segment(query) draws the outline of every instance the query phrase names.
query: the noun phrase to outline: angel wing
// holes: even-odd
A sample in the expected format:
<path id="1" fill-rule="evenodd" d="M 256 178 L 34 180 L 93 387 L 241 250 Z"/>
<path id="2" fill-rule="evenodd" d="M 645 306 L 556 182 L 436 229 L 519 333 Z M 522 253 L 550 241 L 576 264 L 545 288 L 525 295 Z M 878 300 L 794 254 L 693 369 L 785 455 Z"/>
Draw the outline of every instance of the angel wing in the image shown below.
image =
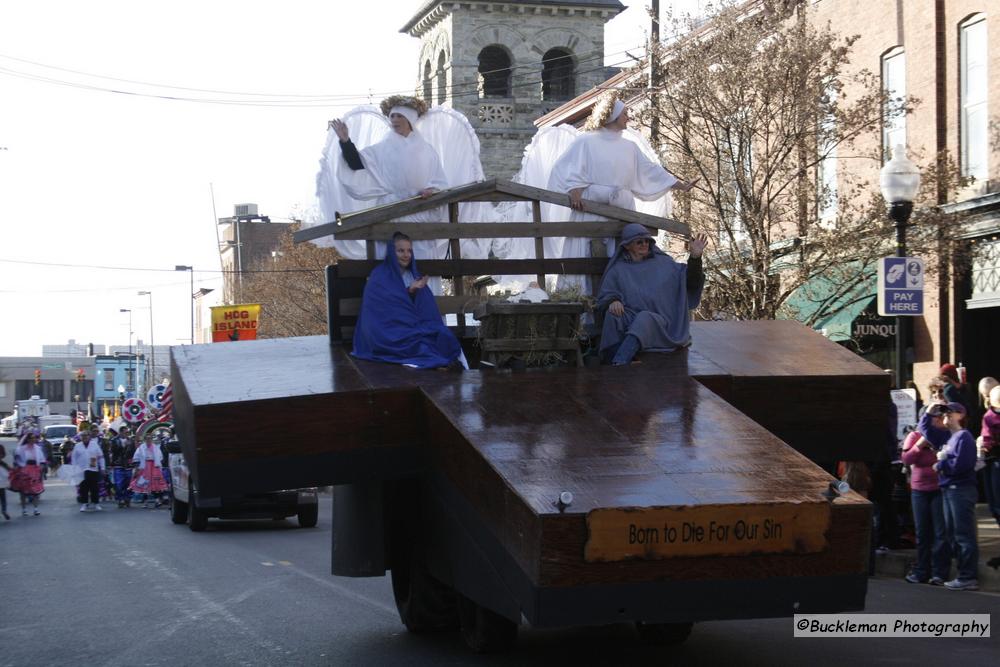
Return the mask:
<path id="1" fill-rule="evenodd" d="M 656 200 L 646 201 L 636 198 L 636 211 L 660 217 L 670 217 L 672 210 L 672 198 L 670 190 Z M 656 164 L 660 164 L 660 158 L 642 134 L 630 128 L 626 128 L 621 135 L 636 144 L 647 158 Z"/>
<path id="2" fill-rule="evenodd" d="M 525 149 L 520 170 L 513 178 L 515 182 L 534 187 L 547 188 L 552 166 L 580 133 L 573 125 L 565 124 L 540 129 Z M 534 259 L 534 240 L 525 238 L 494 238 L 492 249 L 495 256 L 502 259 Z M 506 202 L 496 206 L 500 222 L 527 222 L 533 220 L 530 202 Z M 542 220 L 549 222 L 567 221 L 572 213 L 570 208 L 546 203 L 541 204 Z M 525 288 L 536 280 L 535 276 L 505 276 L 494 278 L 503 287 L 517 291 Z M 545 257 L 562 257 L 564 238 L 545 238 Z"/>
<path id="3" fill-rule="evenodd" d="M 331 127 L 327 134 L 326 142 L 320 161 L 320 168 L 316 178 L 316 199 L 315 208 L 317 217 L 314 221 L 305 220 L 305 226 L 313 226 L 334 221 L 338 212 L 343 213 L 361 210 L 370 206 L 370 202 L 354 199 L 349 195 L 340 178 L 339 172 L 344 166 L 340 156 L 339 138 Z M 380 141 L 391 129 L 388 121 L 374 105 L 363 105 L 352 109 L 341 118 L 347 125 L 352 139 L 359 151 Z M 311 241 L 319 247 L 334 247 L 343 258 L 350 259 L 366 259 L 366 246 L 364 241 L 342 241 L 325 237 Z"/>
<path id="4" fill-rule="evenodd" d="M 449 107 L 438 105 L 429 110 L 419 118 L 416 128 L 427 142 L 436 150 L 441 161 L 449 188 L 485 180 L 480 158 L 480 142 L 473 127 L 462 113 Z M 494 222 L 496 218 L 493 207 L 485 202 L 462 203 L 459 208 L 459 219 L 464 222 Z M 473 259 L 487 258 L 491 239 L 462 239 L 461 244 L 463 257 Z"/>

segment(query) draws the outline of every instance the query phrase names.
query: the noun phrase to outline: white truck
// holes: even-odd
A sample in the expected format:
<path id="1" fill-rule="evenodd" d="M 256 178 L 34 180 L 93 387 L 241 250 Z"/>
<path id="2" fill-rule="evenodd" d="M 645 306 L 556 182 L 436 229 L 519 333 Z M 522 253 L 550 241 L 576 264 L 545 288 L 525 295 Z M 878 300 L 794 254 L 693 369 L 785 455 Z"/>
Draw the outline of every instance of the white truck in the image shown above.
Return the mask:
<path id="1" fill-rule="evenodd" d="M 36 422 L 39 419 L 50 415 L 50 410 L 47 399 L 44 399 L 37 396 L 32 396 L 28 399 L 23 399 L 15 402 L 13 414 L 0 421 L 0 436 L 13 436 L 17 435 L 19 425 L 27 418 L 35 418 Z"/>

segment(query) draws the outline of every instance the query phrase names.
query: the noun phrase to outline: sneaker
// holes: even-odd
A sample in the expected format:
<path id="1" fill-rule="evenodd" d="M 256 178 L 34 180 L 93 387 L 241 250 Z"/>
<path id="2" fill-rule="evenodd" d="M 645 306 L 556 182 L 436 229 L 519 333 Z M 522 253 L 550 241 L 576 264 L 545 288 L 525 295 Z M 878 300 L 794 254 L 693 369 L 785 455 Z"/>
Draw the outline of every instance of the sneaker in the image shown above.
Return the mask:
<path id="1" fill-rule="evenodd" d="M 878 554 L 885 554 L 889 552 L 890 551 L 889 547 L 883 545 L 876 548 L 875 551 Z"/>
<path id="2" fill-rule="evenodd" d="M 98 511 L 103 511 L 102 505 L 98 503 L 98 504 L 95 505 L 95 510 Z"/>
<path id="3" fill-rule="evenodd" d="M 945 580 L 942 577 L 932 576 L 927 583 L 932 586 L 942 586 L 945 584 Z"/>
<path id="4" fill-rule="evenodd" d="M 27 517 L 28 515 L 28 513 L 26 509 L 23 509 L 21 514 L 22 514 L 23 517 Z"/>
<path id="5" fill-rule="evenodd" d="M 964 590 L 974 591 L 978 590 L 978 580 L 963 580 L 956 578 L 956 579 L 943 583 L 944 587 L 953 590 L 963 591 Z"/>
<path id="6" fill-rule="evenodd" d="M 904 578 L 905 581 L 912 584 L 924 583 L 927 580 L 923 580 L 913 573 L 908 573 Z"/>
<path id="7" fill-rule="evenodd" d="M 41 514 L 39 510 L 38 509 L 34 509 L 33 514 L 34 516 L 38 516 Z"/>
<path id="8" fill-rule="evenodd" d="M 4 519 L 9 521 L 10 519 L 10 515 L 5 511 L 1 514 L 3 514 Z"/>
<path id="9" fill-rule="evenodd" d="M 82 512 L 88 511 L 87 510 L 88 508 L 86 504 L 81 504 L 80 507 L 79 511 Z"/>

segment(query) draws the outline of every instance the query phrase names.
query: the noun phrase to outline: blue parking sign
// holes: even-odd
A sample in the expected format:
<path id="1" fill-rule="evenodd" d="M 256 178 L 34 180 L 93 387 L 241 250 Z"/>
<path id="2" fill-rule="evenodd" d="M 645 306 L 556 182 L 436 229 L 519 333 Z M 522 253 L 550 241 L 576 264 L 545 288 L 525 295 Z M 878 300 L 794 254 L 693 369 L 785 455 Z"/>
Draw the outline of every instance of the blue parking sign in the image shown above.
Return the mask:
<path id="1" fill-rule="evenodd" d="M 923 297 L 924 268 L 922 259 L 911 257 L 887 257 L 880 260 L 878 275 L 878 311 L 881 316 L 919 316 L 924 314 Z"/>

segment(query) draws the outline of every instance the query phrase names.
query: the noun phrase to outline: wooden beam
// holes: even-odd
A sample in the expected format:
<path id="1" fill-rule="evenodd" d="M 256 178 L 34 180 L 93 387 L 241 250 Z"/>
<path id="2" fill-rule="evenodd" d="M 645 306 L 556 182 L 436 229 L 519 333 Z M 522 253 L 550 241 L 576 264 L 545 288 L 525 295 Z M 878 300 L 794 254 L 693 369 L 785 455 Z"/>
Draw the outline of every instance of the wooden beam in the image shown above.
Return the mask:
<path id="1" fill-rule="evenodd" d="M 403 232 L 415 240 L 454 238 L 460 239 L 477 238 L 541 238 L 568 236 L 598 238 L 602 238 L 618 236 L 626 223 L 618 221 L 589 221 L 585 222 L 563 222 L 461 223 L 457 226 L 447 222 L 421 223 L 413 222 L 377 223 L 365 228 L 335 233 L 335 238 L 339 240 L 370 239 L 382 241 L 390 239 L 396 231 Z"/>
<path id="2" fill-rule="evenodd" d="M 422 274 L 434 276 L 459 276 L 498 275 L 512 275 L 535 274 L 540 267 L 545 274 L 598 275 L 602 273 L 608 260 L 603 258 L 565 258 L 559 259 L 490 260 L 486 259 L 438 260 L 419 260 L 418 266 Z M 339 260 L 338 265 L 338 275 L 345 278 L 356 277 L 367 277 L 380 260 Z"/>
<path id="3" fill-rule="evenodd" d="M 584 199 L 584 211 L 629 223 L 639 223 L 686 237 L 690 237 L 690 227 L 686 224 L 670 218 L 663 218 Z M 562 206 L 569 207 L 569 194 L 558 193 L 545 189 L 532 187 L 510 181 L 497 181 L 496 186 L 498 191 Z"/>

